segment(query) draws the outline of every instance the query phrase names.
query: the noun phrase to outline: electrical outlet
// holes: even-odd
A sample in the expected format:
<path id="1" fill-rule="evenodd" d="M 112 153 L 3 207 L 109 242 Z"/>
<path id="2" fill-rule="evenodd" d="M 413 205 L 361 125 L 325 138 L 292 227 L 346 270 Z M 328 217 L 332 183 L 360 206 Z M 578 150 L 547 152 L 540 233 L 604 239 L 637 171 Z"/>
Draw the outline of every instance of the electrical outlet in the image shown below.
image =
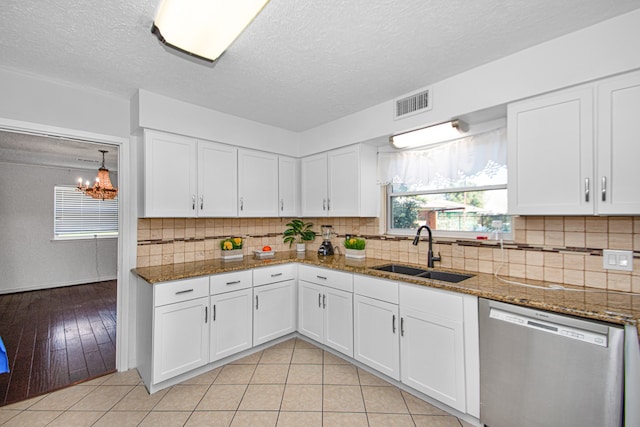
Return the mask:
<path id="1" fill-rule="evenodd" d="M 633 270 L 633 252 L 625 250 L 603 250 L 603 268 L 606 269 L 616 270 L 631 271 Z"/>

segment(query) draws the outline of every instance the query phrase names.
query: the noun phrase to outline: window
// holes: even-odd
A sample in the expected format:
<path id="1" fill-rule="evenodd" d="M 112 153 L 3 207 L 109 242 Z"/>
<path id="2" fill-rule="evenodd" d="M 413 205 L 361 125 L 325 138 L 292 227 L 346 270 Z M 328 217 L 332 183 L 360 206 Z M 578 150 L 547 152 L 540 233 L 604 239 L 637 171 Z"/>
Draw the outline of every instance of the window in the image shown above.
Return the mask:
<path id="1" fill-rule="evenodd" d="M 111 200 L 99 200 L 87 196 L 70 186 L 54 186 L 54 239 L 78 239 L 100 237 L 118 237 L 118 198 Z"/>
<path id="2" fill-rule="evenodd" d="M 387 231 L 391 234 L 406 234 L 415 233 L 415 229 L 426 224 L 439 236 L 463 237 L 490 236 L 496 231 L 507 233 L 510 239 L 511 219 L 507 214 L 506 131 L 502 128 L 424 149 L 398 152 L 379 152 L 379 179 L 387 185 Z"/>

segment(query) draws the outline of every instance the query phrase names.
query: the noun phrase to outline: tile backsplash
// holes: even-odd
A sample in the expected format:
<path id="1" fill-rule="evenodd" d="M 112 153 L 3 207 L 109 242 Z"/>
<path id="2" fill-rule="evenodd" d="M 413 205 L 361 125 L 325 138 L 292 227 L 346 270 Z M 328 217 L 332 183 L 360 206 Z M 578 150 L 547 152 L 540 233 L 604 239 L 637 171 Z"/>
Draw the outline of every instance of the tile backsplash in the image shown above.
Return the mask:
<path id="1" fill-rule="evenodd" d="M 442 255 L 441 267 L 493 274 L 498 271 L 500 275 L 613 290 L 640 292 L 640 217 L 580 217 L 530 216 L 513 218 L 514 241 L 504 242 L 503 249 L 497 241 L 454 240 L 438 238 L 434 239 L 434 252 Z M 282 240 L 282 233 L 291 218 L 210 218 L 204 219 L 154 218 L 138 220 L 137 267 L 143 267 L 220 258 L 220 239 L 232 236 L 245 236 L 244 254 L 248 255 L 268 244 L 277 251 L 291 250 Z M 379 218 L 306 218 L 319 234 L 321 224 L 331 224 L 338 237 L 333 239 L 334 246 L 340 244 L 346 233 L 367 237 L 367 256 L 393 261 L 426 264 L 428 244 L 411 245 L 412 237 L 404 237 L 379 235 Z M 606 270 L 602 269 L 602 249 L 634 250 L 634 272 Z M 320 237 L 307 245 L 308 250 L 315 251 L 321 242 Z"/>

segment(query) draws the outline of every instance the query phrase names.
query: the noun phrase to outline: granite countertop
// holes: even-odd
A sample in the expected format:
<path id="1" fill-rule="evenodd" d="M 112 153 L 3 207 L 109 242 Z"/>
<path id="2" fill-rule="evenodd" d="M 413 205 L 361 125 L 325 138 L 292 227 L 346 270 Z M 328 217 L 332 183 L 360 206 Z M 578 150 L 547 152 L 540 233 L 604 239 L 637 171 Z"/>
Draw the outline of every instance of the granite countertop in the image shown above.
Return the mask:
<path id="1" fill-rule="evenodd" d="M 508 283 L 490 274 L 474 273 L 473 277 L 458 283 L 448 283 L 429 279 L 413 277 L 371 269 L 371 267 L 392 263 L 388 260 L 371 258 L 360 260 L 349 259 L 342 256 L 319 256 L 314 251 L 304 253 L 288 252 L 276 253 L 273 258 L 259 259 L 252 256 L 245 256 L 242 260 L 226 261 L 219 259 L 159 266 L 137 268 L 132 271 L 151 284 L 205 275 L 209 275 L 293 262 L 334 269 L 381 278 L 394 280 L 463 293 L 533 308 L 540 309 L 618 324 L 630 324 L 637 325 L 640 318 L 640 297 L 628 294 L 602 291 L 595 289 L 564 285 L 565 290 L 549 289 L 549 283 L 537 281 L 505 277 L 504 279 L 547 288 L 543 289 L 532 288 Z M 425 268 L 425 266 L 401 262 L 396 263 L 406 265 L 412 265 L 419 268 Z M 454 270 L 435 268 L 444 271 Z"/>

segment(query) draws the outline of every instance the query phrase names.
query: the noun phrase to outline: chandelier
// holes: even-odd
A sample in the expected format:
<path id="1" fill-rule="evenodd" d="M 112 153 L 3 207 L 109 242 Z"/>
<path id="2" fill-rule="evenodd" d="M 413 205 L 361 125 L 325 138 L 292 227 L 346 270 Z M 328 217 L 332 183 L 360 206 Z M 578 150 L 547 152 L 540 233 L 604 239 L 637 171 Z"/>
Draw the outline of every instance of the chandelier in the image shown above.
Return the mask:
<path id="1" fill-rule="evenodd" d="M 105 166 L 105 154 L 109 151 L 101 150 L 97 150 L 102 153 L 102 164 L 98 171 L 98 174 L 92 187 L 89 186 L 89 181 L 86 181 L 85 186 L 82 185 L 83 181 L 81 177 L 78 180 L 77 191 L 79 191 L 90 197 L 103 200 L 108 199 L 114 199 L 117 195 L 118 189 L 113 187 L 109 175 L 109 171 Z"/>

